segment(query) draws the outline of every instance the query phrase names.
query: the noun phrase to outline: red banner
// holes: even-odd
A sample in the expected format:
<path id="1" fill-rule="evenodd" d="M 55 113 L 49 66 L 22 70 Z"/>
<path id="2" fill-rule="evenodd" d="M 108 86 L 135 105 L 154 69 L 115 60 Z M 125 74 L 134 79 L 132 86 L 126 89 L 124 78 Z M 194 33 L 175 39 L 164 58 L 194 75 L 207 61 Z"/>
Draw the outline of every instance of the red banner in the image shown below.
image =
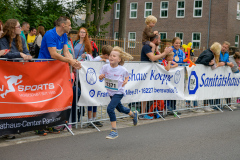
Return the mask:
<path id="1" fill-rule="evenodd" d="M 70 75 L 69 66 L 68 64 L 60 61 L 38 62 L 16 62 L 0 61 L 0 135 L 17 133 L 43 127 L 64 123 L 64 121 L 68 120 L 70 111 L 72 104 L 73 93 Z"/>

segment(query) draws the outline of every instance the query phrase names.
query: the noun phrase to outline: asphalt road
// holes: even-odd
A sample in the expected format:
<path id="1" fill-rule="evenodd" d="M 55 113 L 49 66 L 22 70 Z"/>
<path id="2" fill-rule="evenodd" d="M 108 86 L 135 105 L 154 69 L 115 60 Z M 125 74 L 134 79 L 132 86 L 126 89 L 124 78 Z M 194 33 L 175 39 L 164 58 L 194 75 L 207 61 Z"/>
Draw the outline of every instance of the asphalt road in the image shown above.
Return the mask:
<path id="1" fill-rule="evenodd" d="M 201 116 L 177 119 L 165 121 L 133 127 L 121 129 L 118 130 L 119 136 L 116 140 L 110 140 L 104 139 L 109 132 L 97 132 L 86 134 L 65 137 L 26 143 L 0 148 L 0 159 L 3 160 L 65 160 L 106 160 L 110 159 L 119 160 L 170 160 L 240 160 L 240 110 L 232 112 L 227 110 L 223 113 L 206 115 Z"/>

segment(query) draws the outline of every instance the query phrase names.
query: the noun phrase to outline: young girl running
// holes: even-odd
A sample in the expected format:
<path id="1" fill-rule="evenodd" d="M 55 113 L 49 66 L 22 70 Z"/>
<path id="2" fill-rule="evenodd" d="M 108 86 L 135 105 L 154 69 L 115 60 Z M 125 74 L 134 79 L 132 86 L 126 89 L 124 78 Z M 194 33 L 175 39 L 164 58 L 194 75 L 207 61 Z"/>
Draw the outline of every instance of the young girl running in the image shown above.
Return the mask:
<path id="1" fill-rule="evenodd" d="M 118 135 L 116 127 L 116 121 L 115 108 L 120 112 L 127 114 L 133 119 L 133 123 L 135 127 L 136 126 L 138 121 L 138 112 L 136 111 L 132 112 L 129 108 L 124 107 L 121 103 L 121 100 L 125 94 L 125 87 L 124 87 L 127 83 L 129 79 L 129 74 L 127 70 L 123 66 L 125 60 L 130 60 L 134 58 L 129 54 L 123 51 L 123 49 L 119 47 L 114 47 L 111 53 L 110 52 L 109 60 L 110 64 L 105 64 L 101 69 L 99 78 L 101 81 L 104 77 L 105 79 L 105 88 L 107 88 L 108 93 L 110 96 L 111 100 L 107 108 L 107 111 L 110 118 L 112 129 L 110 133 L 106 138 L 109 139 L 114 139 L 118 137 Z"/>

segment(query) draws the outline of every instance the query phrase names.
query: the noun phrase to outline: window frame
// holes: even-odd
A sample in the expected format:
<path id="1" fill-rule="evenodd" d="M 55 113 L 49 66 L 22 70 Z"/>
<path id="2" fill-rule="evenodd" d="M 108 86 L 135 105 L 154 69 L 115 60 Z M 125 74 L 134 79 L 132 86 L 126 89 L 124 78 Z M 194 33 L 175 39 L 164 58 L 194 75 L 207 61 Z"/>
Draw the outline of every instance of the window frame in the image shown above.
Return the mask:
<path id="1" fill-rule="evenodd" d="M 168 13 L 169 5 L 169 1 L 161 1 L 160 6 L 160 18 L 168 18 Z M 163 10 L 162 6 L 162 2 L 163 3 L 166 2 L 168 3 L 168 5 L 167 9 L 164 8 Z M 162 16 L 162 11 L 167 11 L 167 16 L 165 17 Z"/>
<path id="2" fill-rule="evenodd" d="M 176 6 L 176 18 L 184 18 L 185 16 L 185 0 L 178 0 Z M 178 6 L 178 2 L 184 2 L 184 8 L 183 9 L 181 8 L 179 9 Z M 183 10 L 184 12 L 184 16 L 178 16 L 178 10 L 179 10 Z"/>
<path id="3" fill-rule="evenodd" d="M 237 3 L 237 14 L 236 19 L 239 20 L 240 20 L 240 1 L 238 2 Z"/>
<path id="4" fill-rule="evenodd" d="M 116 4 L 115 8 L 116 6 L 115 11 L 115 19 L 119 19 L 120 17 L 120 3 L 116 3 Z M 119 5 L 119 10 L 117 10 L 117 5 Z M 117 17 L 117 12 L 119 12 L 119 17 Z"/>
<path id="5" fill-rule="evenodd" d="M 194 49 L 200 49 L 201 45 L 201 32 L 192 32 L 192 47 L 193 47 L 193 43 L 195 42 L 199 42 L 199 48 L 193 48 Z M 200 34 L 200 40 L 193 40 L 193 35 L 196 34 Z"/>
<path id="6" fill-rule="evenodd" d="M 181 46 L 183 43 L 184 33 L 182 32 L 175 32 L 175 37 L 179 37 L 181 40 Z M 182 40 L 181 37 L 177 36 L 177 34 L 182 34 Z"/>
<path id="7" fill-rule="evenodd" d="M 138 2 L 131 2 L 130 5 L 130 11 L 129 18 L 132 19 L 137 19 L 137 14 L 138 6 Z M 133 4 L 136 3 L 137 4 L 137 8 L 133 10 L 131 8 L 131 4 Z M 131 11 L 136 12 L 136 17 L 131 17 L 131 12 L 133 12 Z"/>
<path id="8" fill-rule="evenodd" d="M 114 46 L 118 46 L 119 45 L 115 43 L 118 42 L 119 43 L 118 39 L 119 40 L 118 38 L 119 38 L 119 32 L 114 32 Z M 116 34 L 118 34 L 118 37 L 117 39 L 116 36 L 117 38 Z M 116 40 L 117 40 L 117 41 L 116 42 Z"/>
<path id="9" fill-rule="evenodd" d="M 239 47 L 239 35 L 235 35 L 235 46 L 238 47 Z M 238 42 L 236 42 L 236 37 L 238 37 Z"/>
<path id="10" fill-rule="evenodd" d="M 136 32 L 129 32 L 128 35 L 128 48 L 136 48 Z M 130 34 L 133 33 L 135 34 L 135 39 L 130 39 Z M 134 43 L 134 47 L 130 46 L 131 41 L 135 42 Z"/>
<path id="11" fill-rule="evenodd" d="M 167 38 L 167 32 L 159 32 L 160 37 L 160 41 L 162 39 L 161 36 L 162 34 L 166 34 L 166 40 Z"/>
<path id="12" fill-rule="evenodd" d="M 149 15 L 152 15 L 153 3 L 154 2 L 145 2 L 144 13 L 144 18 L 147 18 L 146 13 L 146 11 L 150 11 L 151 10 L 151 14 Z M 146 10 L 146 5 L 147 3 L 151 3 L 152 5 L 152 9 L 147 9 Z"/>
<path id="13" fill-rule="evenodd" d="M 201 18 L 203 13 L 203 0 L 194 0 L 193 6 L 194 4 L 193 9 L 193 17 L 196 18 Z M 198 7 L 199 8 L 195 8 L 195 5 L 196 1 L 202 1 L 202 7 L 200 8 Z M 195 10 L 200 10 L 201 9 L 201 16 L 195 16 Z"/>

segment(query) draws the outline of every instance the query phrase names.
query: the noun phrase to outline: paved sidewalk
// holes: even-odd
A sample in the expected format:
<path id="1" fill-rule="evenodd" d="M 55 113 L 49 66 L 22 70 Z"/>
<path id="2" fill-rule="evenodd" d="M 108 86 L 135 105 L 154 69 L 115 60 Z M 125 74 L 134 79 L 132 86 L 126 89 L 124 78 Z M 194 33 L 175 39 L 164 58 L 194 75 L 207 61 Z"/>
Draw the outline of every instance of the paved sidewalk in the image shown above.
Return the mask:
<path id="1" fill-rule="evenodd" d="M 43 140 L 57 138 L 61 137 L 72 136 L 72 134 L 71 133 L 67 131 L 63 131 L 59 134 L 54 134 L 48 133 L 48 135 L 46 136 L 42 136 L 36 135 L 32 130 L 31 132 L 27 132 L 17 135 L 16 134 L 16 139 L 11 140 L 3 138 L 0 138 L 0 147 L 8 146 L 13 145 L 30 142 Z M 181 115 L 179 116 L 182 118 L 190 117 L 199 116 L 210 114 L 216 114 L 220 113 L 224 114 L 224 112 L 229 112 L 229 110 L 227 109 L 222 110 L 224 111 L 223 113 L 219 111 L 208 112 L 202 113 L 196 113 L 188 111 L 183 111 Z M 117 119 L 117 128 L 121 128 L 134 127 L 133 124 L 132 119 L 128 117 L 128 118 Z M 94 132 L 99 132 L 94 128 L 80 128 L 80 124 L 77 129 L 73 127 L 73 131 L 75 135 L 84 134 L 88 134 Z M 151 123 L 155 123 L 164 121 L 163 119 L 159 118 L 160 119 L 148 120 L 139 120 L 139 121 L 138 125 L 142 125 Z M 103 121 L 103 127 L 99 127 L 100 130 L 103 131 L 110 130 L 111 128 L 110 122 L 108 121 Z M 178 117 L 174 117 L 173 115 L 169 115 L 165 117 L 165 121 L 166 120 L 178 119 Z"/>

